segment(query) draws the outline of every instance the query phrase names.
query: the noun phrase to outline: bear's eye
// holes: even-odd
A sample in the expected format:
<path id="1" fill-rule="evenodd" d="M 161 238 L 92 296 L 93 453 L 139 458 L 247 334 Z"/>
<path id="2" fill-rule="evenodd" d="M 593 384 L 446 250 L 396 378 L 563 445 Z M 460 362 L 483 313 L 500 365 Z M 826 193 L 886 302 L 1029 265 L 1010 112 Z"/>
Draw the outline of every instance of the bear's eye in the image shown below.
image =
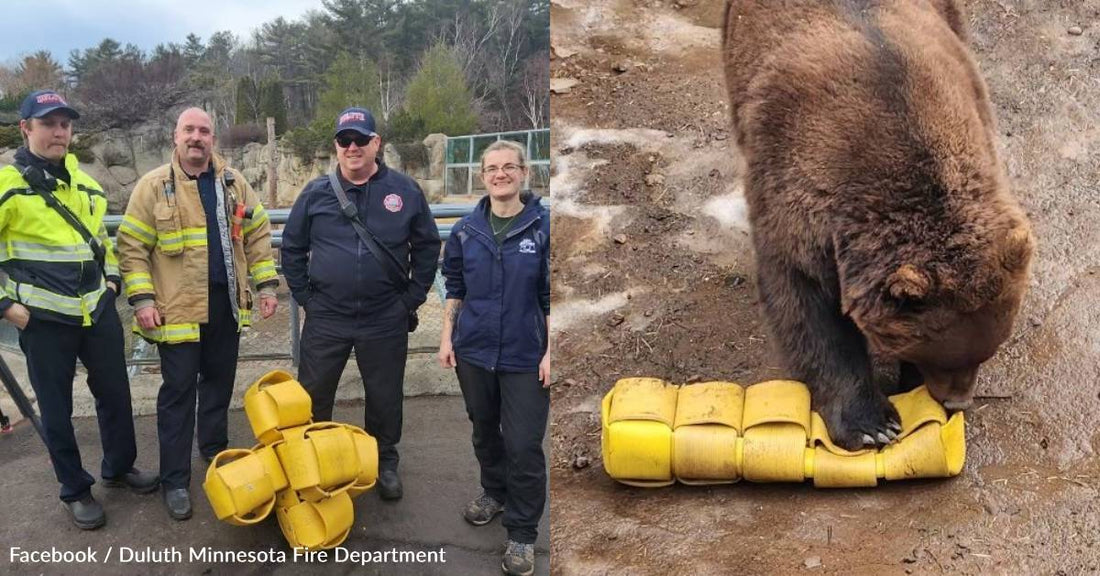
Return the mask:
<path id="1" fill-rule="evenodd" d="M 903 299 L 898 302 L 898 313 L 902 315 L 919 315 L 926 311 L 927 307 L 927 303 L 923 301 L 908 299 Z"/>

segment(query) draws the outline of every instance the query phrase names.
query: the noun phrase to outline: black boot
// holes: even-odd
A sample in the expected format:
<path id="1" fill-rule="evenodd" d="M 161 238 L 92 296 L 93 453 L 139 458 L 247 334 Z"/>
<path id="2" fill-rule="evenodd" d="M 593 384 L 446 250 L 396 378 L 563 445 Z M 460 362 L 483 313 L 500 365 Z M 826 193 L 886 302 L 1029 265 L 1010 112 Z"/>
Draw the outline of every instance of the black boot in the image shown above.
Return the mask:
<path id="1" fill-rule="evenodd" d="M 160 477 L 154 474 L 142 472 L 133 467 L 129 472 L 120 477 L 114 478 L 103 478 L 103 485 L 107 487 L 128 487 L 134 492 L 140 494 L 145 494 L 153 492 L 159 485 Z"/>
<path id="2" fill-rule="evenodd" d="M 84 530 L 93 530 L 103 526 L 106 522 L 106 517 L 103 508 L 89 493 L 79 500 L 64 503 L 76 526 Z"/>
<path id="3" fill-rule="evenodd" d="M 384 469 L 380 472 L 377 483 L 379 496 L 384 500 L 397 500 L 402 498 L 403 492 L 401 481 L 396 471 L 392 469 Z"/>
<path id="4" fill-rule="evenodd" d="M 191 517 L 192 513 L 192 509 L 188 490 L 184 488 L 166 488 L 163 491 L 163 499 L 170 516 L 174 519 L 179 520 L 185 520 Z"/>

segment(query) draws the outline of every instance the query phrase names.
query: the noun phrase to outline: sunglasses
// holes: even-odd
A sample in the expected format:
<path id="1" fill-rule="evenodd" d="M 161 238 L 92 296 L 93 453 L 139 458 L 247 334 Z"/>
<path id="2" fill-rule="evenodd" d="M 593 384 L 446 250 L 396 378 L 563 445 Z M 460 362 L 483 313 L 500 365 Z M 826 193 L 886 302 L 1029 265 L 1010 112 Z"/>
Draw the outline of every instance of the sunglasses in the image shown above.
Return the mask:
<path id="1" fill-rule="evenodd" d="M 360 134 L 348 135 L 350 134 L 341 134 L 336 137 L 336 144 L 342 148 L 348 148 L 353 142 L 356 146 L 361 148 L 370 143 L 373 137 Z"/>

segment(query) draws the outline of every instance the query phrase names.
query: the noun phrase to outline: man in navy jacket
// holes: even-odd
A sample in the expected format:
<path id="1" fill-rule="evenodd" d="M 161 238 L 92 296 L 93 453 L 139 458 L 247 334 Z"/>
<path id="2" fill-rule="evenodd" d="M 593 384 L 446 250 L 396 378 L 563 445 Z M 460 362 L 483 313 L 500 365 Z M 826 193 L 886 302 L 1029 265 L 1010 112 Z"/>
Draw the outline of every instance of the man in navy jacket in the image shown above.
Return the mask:
<path id="1" fill-rule="evenodd" d="M 301 342 L 299 380 L 312 397 L 314 421 L 330 421 L 336 389 L 353 346 L 364 386 L 366 403 L 364 429 L 377 439 L 379 448 L 379 495 L 385 499 L 399 499 L 403 491 L 397 471 L 402 419 L 403 381 L 408 342 L 409 315 L 424 303 L 436 272 L 441 240 L 424 194 L 412 178 L 388 168 L 377 156 L 382 143 L 370 111 L 351 107 L 337 117 L 334 143 L 338 162 L 337 179 L 365 225 L 411 276 L 403 292 L 360 238 L 344 213 L 327 174 L 312 181 L 302 190 L 293 207 L 283 233 L 282 267 L 293 297 L 307 311 Z"/>

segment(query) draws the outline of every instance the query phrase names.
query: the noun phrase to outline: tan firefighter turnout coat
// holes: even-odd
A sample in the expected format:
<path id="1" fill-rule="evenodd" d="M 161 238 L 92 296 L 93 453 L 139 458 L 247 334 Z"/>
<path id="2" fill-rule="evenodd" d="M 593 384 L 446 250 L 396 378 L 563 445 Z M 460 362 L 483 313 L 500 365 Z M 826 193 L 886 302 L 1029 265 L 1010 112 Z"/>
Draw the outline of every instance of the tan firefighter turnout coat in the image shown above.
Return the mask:
<path id="1" fill-rule="evenodd" d="M 199 340 L 199 325 L 208 322 L 209 278 L 206 218 L 197 183 L 186 175 L 174 153 L 172 162 L 149 172 L 135 186 L 117 236 L 120 269 L 128 299 L 137 308 L 146 307 L 151 299 L 162 315 L 164 324 L 151 330 L 143 330 L 134 318 L 133 331 L 151 341 L 161 343 L 195 342 Z M 250 324 L 255 290 L 271 291 L 279 284 L 271 246 L 271 224 L 257 196 L 240 172 L 227 167 L 224 159 L 215 153 L 212 157 L 219 208 L 217 217 L 224 254 L 233 254 L 226 263 L 234 314 L 240 329 Z M 252 214 L 241 223 L 241 239 L 232 238 L 232 216 L 239 199 Z"/>

